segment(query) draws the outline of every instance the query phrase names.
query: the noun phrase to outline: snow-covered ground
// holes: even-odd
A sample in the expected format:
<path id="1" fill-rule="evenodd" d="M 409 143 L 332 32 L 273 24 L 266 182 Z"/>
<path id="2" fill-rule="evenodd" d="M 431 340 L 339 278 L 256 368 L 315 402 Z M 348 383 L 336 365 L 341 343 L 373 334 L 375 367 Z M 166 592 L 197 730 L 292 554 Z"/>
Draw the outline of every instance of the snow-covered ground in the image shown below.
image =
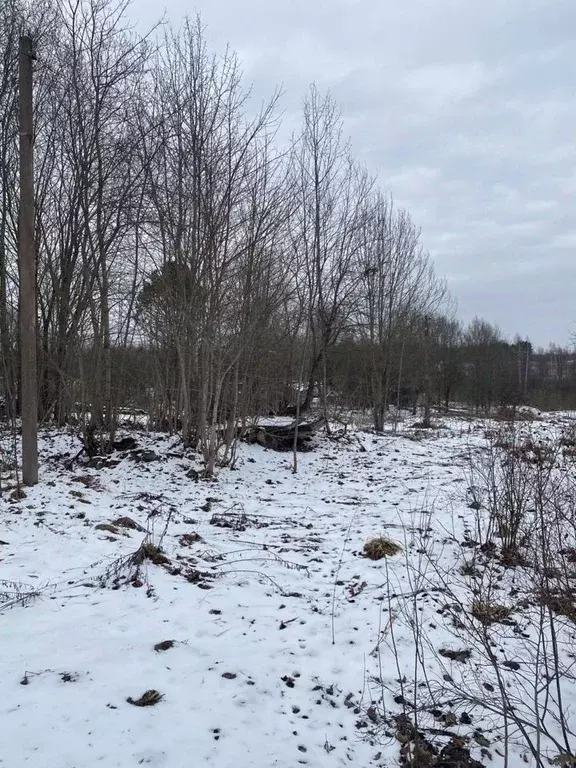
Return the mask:
<path id="1" fill-rule="evenodd" d="M 409 611 L 421 611 L 426 648 L 457 647 L 449 623 L 442 620 L 447 597 L 417 580 L 417 567 L 427 546 L 444 574 L 454 568 L 471 514 L 467 492 L 467 457 L 485 444 L 485 423 L 452 420 L 425 436 L 405 428 L 397 435 L 377 436 L 360 430 L 339 442 L 320 437 L 315 451 L 300 454 L 298 475 L 292 474 L 290 455 L 241 444 L 236 470 L 222 469 L 215 481 L 195 481 L 188 471 L 201 465 L 175 438 L 134 433 L 140 448 L 153 450 L 159 458 L 149 461 L 124 456 L 114 467 L 64 469 L 64 457 L 78 452 L 76 436 L 51 430 L 42 434 L 40 483 L 19 500 L 4 492 L 0 522 L 0 764 L 4 768 L 128 768 L 141 765 L 162 768 L 273 768 L 399 765 L 402 737 L 390 725 L 392 716 L 405 710 L 414 663 L 414 624 Z M 454 705 L 452 713 L 435 713 L 440 744 L 461 737 L 476 759 L 503 766 L 499 751 L 501 724 Z M 381 534 L 401 544 L 401 553 L 375 562 L 361 555 L 366 540 Z M 430 674 L 449 675 L 463 664 L 444 658 L 446 669 L 430 657 Z M 134 706 L 146 691 L 157 691 L 161 698 L 152 706 Z M 510 768 L 525 764 L 520 747 L 511 753 Z M 124 527 L 117 519 L 130 517 L 142 530 Z"/>

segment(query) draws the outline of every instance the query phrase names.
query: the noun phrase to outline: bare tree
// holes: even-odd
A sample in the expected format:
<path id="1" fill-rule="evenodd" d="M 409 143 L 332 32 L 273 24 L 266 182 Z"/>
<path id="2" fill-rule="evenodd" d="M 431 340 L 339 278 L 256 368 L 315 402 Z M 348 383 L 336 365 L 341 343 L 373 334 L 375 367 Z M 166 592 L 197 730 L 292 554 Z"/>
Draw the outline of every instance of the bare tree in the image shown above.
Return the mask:
<path id="1" fill-rule="evenodd" d="M 126 3 L 115 4 L 107 0 L 72 0 L 60 7 L 62 32 L 58 54 L 64 63 L 63 74 L 58 80 L 61 111 L 65 125 L 64 139 L 61 143 L 58 181 L 68 189 L 68 205 L 57 225 L 58 236 L 63 238 L 59 264 L 50 263 L 51 280 L 55 280 L 54 295 L 58 332 L 56 344 L 56 367 L 59 372 L 65 361 L 67 336 L 71 332 L 82 337 L 82 349 L 91 352 L 84 362 L 88 367 L 88 375 L 84 377 L 84 399 L 89 405 L 92 428 L 102 431 L 101 448 L 107 449 L 114 437 L 117 404 L 112 385 L 112 352 L 116 280 L 123 278 L 121 259 L 131 240 L 133 199 L 142 175 L 140 166 L 135 165 L 138 137 L 131 128 L 135 106 L 149 51 L 146 40 L 129 32 L 124 17 Z M 76 284 L 79 290 L 75 295 L 82 314 L 76 314 L 70 298 Z"/>
<path id="2" fill-rule="evenodd" d="M 429 258 L 420 245 L 420 233 L 405 210 L 395 210 L 391 200 L 378 193 L 374 199 L 368 226 L 366 230 L 359 265 L 362 276 L 362 301 L 359 308 L 358 323 L 360 332 L 368 344 L 369 354 L 369 377 L 375 430 L 383 430 L 385 414 L 395 389 L 394 404 L 399 404 L 409 351 L 414 347 L 414 339 L 418 337 L 419 319 L 437 309 L 445 294 L 445 285 L 436 279 Z M 413 380 L 409 385 L 416 389 L 418 384 Z"/>
<path id="3" fill-rule="evenodd" d="M 200 20 L 187 20 L 180 34 L 169 33 L 153 72 L 153 99 L 148 108 L 147 123 L 159 125 L 158 136 L 151 133 L 145 149 L 152 162 L 148 185 L 150 206 L 154 213 L 147 226 L 148 260 L 156 275 L 169 277 L 160 309 L 164 338 L 172 345 L 177 384 L 175 412 L 181 415 L 184 438 L 202 449 L 208 475 L 213 473 L 217 460 L 229 461 L 240 405 L 240 388 L 246 396 L 258 328 L 264 328 L 283 292 L 285 262 L 279 259 L 282 247 L 279 233 L 287 214 L 279 157 L 272 148 L 276 95 L 252 119 L 246 116 L 247 92 L 242 88 L 237 60 L 230 52 L 220 59 L 209 55 Z"/>
<path id="4" fill-rule="evenodd" d="M 321 396 L 324 415 L 327 416 L 327 353 L 349 322 L 355 305 L 359 280 L 356 257 L 361 245 L 363 228 L 366 221 L 366 207 L 373 181 L 352 159 L 348 145 L 342 140 L 342 125 L 339 112 L 330 95 L 322 96 L 313 84 L 304 105 L 304 122 L 301 136 L 294 147 L 293 158 L 295 180 L 294 185 L 298 203 L 293 219 L 293 245 L 300 258 L 299 267 L 305 276 L 307 292 L 306 299 L 310 337 L 310 356 L 306 396 L 300 407 L 303 412 L 310 407 L 317 378 L 322 380 Z"/>

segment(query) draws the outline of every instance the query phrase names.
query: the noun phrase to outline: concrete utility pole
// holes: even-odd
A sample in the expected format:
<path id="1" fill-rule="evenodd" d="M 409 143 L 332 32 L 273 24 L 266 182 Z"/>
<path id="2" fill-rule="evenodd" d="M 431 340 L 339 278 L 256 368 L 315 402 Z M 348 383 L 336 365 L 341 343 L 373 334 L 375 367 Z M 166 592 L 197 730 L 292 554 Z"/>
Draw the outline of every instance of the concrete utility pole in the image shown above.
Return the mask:
<path id="1" fill-rule="evenodd" d="M 424 415 L 422 425 L 425 428 L 431 428 L 431 389 L 430 366 L 430 319 L 426 316 L 424 320 Z"/>
<path id="2" fill-rule="evenodd" d="M 20 202 L 19 225 L 19 267 L 20 289 L 19 314 L 20 326 L 22 453 L 22 477 L 25 485 L 35 485 L 38 481 L 37 408 L 36 335 L 36 280 L 34 178 L 33 157 L 33 96 L 32 63 L 34 57 L 31 38 L 23 35 L 20 39 L 19 60 L 19 108 L 20 130 Z"/>

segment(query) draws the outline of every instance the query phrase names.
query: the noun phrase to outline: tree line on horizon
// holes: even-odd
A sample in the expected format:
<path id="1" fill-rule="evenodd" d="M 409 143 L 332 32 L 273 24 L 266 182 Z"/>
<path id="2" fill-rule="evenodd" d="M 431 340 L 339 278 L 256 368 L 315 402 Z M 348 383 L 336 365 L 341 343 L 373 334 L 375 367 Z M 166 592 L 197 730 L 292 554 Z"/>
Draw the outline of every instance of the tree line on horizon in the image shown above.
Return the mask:
<path id="1" fill-rule="evenodd" d="M 438 278 L 409 212 L 400 208 L 356 159 L 343 134 L 341 115 L 332 97 L 311 86 L 303 101 L 301 128 L 286 147 L 278 144 L 280 91 L 254 112 L 236 54 L 210 52 L 200 18 L 187 18 L 179 28 L 164 23 L 143 36 L 131 29 L 124 0 L 3 0 L 0 10 L 0 380 L 6 417 L 15 419 L 19 412 L 17 219 L 18 215 L 18 40 L 28 33 L 35 43 L 35 156 L 39 422 L 65 425 L 81 411 L 105 451 L 114 441 L 120 410 L 128 404 L 146 409 L 157 427 L 177 430 L 202 453 L 209 471 L 229 460 L 238 428 L 258 413 L 358 408 L 371 410 L 375 429 L 382 429 L 390 407 L 412 403 L 424 393 L 428 408 L 460 400 L 479 410 L 528 401 L 569 406 L 576 398 L 576 379 L 567 350 L 535 353 L 527 341 L 507 342 L 495 327 L 478 319 L 464 329 L 455 317 L 445 282 Z"/>

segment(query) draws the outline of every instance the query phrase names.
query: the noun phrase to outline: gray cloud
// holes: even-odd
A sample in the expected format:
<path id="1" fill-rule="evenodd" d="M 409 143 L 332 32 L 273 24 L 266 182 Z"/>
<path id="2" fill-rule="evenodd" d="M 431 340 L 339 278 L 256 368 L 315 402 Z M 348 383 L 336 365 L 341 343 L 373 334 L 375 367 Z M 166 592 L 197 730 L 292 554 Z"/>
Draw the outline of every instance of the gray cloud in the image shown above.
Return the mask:
<path id="1" fill-rule="evenodd" d="M 197 7 L 208 26 L 208 38 L 219 48 L 228 42 L 238 53 L 257 97 L 264 97 L 282 82 L 287 129 L 296 125 L 303 96 L 311 80 L 330 90 L 341 106 L 346 128 L 358 158 L 378 174 L 381 186 L 412 212 L 440 274 L 445 275 L 465 320 L 477 314 L 499 324 L 505 333 L 529 335 L 535 344 L 568 343 L 576 321 L 576 304 L 572 296 L 576 280 L 576 229 L 574 212 L 576 152 L 574 137 L 576 106 L 573 96 L 574 44 L 576 16 L 575 0 L 387 0 L 206 0 Z M 167 15 L 176 23 L 190 8 L 182 0 L 168 0 Z M 134 11 L 150 20 L 158 10 L 145 0 L 134 0 Z"/>

